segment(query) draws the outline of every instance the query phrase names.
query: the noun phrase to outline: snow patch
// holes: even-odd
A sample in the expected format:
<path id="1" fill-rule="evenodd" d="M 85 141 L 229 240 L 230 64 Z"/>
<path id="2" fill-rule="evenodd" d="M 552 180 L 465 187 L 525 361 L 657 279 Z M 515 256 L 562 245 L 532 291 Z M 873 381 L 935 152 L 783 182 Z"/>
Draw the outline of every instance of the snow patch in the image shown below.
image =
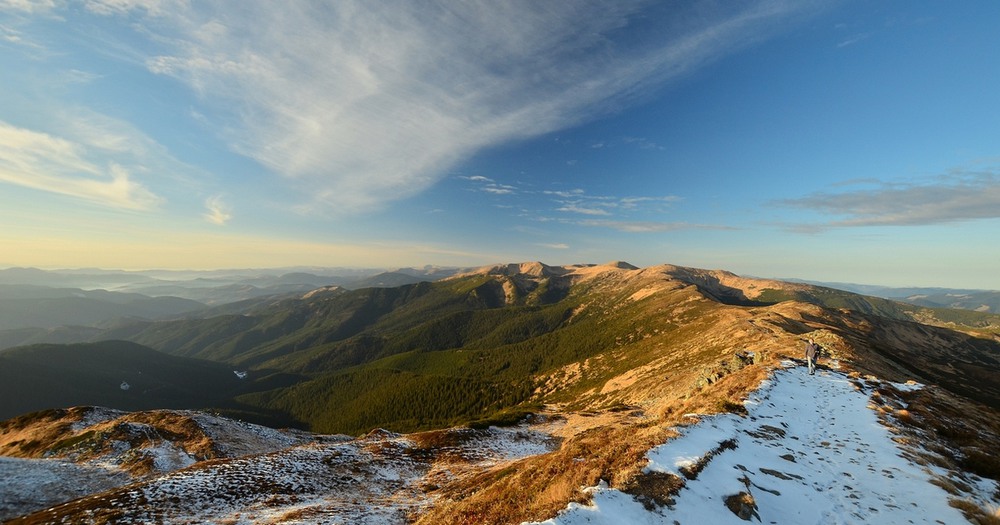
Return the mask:
<path id="1" fill-rule="evenodd" d="M 949 505 L 949 493 L 930 482 L 935 474 L 944 475 L 906 460 L 891 433 L 868 407 L 868 395 L 855 389 L 850 378 L 838 372 L 822 371 L 811 377 L 801 367 L 780 369 L 746 401 L 747 417 L 732 414 L 706 417 L 697 425 L 681 428 L 681 436 L 649 452 L 647 471 L 685 476 L 684 469 L 702 461 L 702 469 L 680 489 L 672 506 L 649 510 L 629 495 L 603 485 L 588 489 L 593 498 L 590 505 L 572 504 L 544 525 L 651 523 L 681 523 L 742 524 L 746 522 L 725 504 L 728 497 L 743 493 L 750 495 L 751 510 L 761 523 L 786 524 L 853 524 L 857 523 L 916 524 L 966 523 L 962 513 Z M 989 481 L 973 487 L 988 502 L 997 484 Z M 735 446 L 720 447 L 723 442 Z"/>

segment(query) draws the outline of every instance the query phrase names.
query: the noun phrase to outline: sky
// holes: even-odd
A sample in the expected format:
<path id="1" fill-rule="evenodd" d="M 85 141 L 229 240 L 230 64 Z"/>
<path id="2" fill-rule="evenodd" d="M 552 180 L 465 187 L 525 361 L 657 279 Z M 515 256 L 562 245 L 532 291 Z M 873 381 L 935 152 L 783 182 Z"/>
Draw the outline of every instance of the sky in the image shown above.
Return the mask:
<path id="1" fill-rule="evenodd" d="M 552 265 L 626 261 L 642 267 L 667 263 L 757 276 L 887 285 L 1000 288 L 1000 2 L 707 1 L 435 2 L 107 0 L 0 0 L 0 266 L 196 269 L 309 266 L 392 267 L 433 265 L 469 266 L 538 260 Z"/>

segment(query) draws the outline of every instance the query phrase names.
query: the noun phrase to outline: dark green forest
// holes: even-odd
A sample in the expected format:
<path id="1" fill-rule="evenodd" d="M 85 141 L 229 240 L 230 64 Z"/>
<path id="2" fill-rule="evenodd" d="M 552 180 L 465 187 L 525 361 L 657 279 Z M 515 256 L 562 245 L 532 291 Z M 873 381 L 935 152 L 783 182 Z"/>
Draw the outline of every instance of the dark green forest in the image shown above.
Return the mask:
<path id="1" fill-rule="evenodd" d="M 323 433 L 361 434 L 378 427 L 401 432 L 505 420 L 538 408 L 538 378 L 592 357 L 606 356 L 603 368 L 586 370 L 568 391 L 548 392 L 548 400 L 570 401 L 583 390 L 600 387 L 609 377 L 658 357 L 652 350 L 640 345 L 625 353 L 616 351 L 624 342 L 655 330 L 665 343 L 683 341 L 686 333 L 705 329 L 717 303 L 699 294 L 694 287 L 679 287 L 642 302 L 626 300 L 632 291 L 588 283 L 572 285 L 555 275 L 530 278 L 480 274 L 444 281 L 410 284 L 393 288 L 371 288 L 252 303 L 247 311 L 202 318 L 124 323 L 105 331 L 101 342 L 65 345 L 37 345 L 0 351 L 0 420 L 35 410 L 81 405 L 101 405 L 128 410 L 159 408 L 210 409 L 263 424 L 299 427 Z M 796 299 L 831 308 L 844 308 L 892 319 L 909 319 L 915 306 L 820 287 L 801 292 L 768 290 L 755 301 L 761 305 Z M 665 321 L 658 305 L 686 303 L 679 317 Z"/>

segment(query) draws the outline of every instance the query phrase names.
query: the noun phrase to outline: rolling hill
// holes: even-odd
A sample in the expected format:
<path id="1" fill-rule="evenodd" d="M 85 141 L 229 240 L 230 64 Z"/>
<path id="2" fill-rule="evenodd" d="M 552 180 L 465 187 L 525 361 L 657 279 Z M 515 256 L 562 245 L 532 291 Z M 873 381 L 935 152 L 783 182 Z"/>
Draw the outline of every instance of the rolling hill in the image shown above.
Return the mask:
<path id="1" fill-rule="evenodd" d="M 139 294 L 110 292 L 102 290 L 87 290 L 68 288 L 52 288 L 29 285 L 0 285 L 0 330 L 27 328 L 51 328 L 69 325 L 91 326 L 106 321 L 124 317 L 155 319 L 177 316 L 204 308 L 204 304 L 195 301 L 173 297 L 151 297 Z"/>
<path id="2" fill-rule="evenodd" d="M 246 383 L 238 378 L 230 367 L 219 363 L 167 355 L 131 342 L 119 341 L 62 345 L 35 345 L 0 351 L 0 418 L 7 419 L 26 412 L 82 405 L 99 405 L 124 410 L 145 410 L 157 408 L 209 408 L 232 405 L 231 398 L 246 389 Z"/>
<path id="3" fill-rule="evenodd" d="M 863 345 L 888 362 L 992 406 L 1000 407 L 1000 388 L 986 380 L 997 363 L 997 342 L 914 321 L 925 308 L 811 285 L 742 278 L 731 273 L 665 265 L 640 269 L 624 263 L 554 267 L 535 262 L 487 267 L 434 282 L 420 282 L 394 287 L 352 290 L 336 287 L 215 308 L 243 312 L 188 319 L 121 323 L 90 338 L 128 340 L 169 355 L 218 363 L 273 379 L 276 383 L 250 381 L 232 403 L 275 414 L 319 432 L 363 433 L 379 425 L 399 432 L 434 428 L 523 411 L 561 396 L 582 403 L 580 395 L 623 372 L 663 358 L 662 349 L 682 345 L 677 365 L 730 359 L 735 351 L 785 352 L 799 344 L 786 338 L 776 342 L 742 333 L 727 341 L 718 340 L 721 330 L 732 331 L 734 319 L 745 317 L 743 328 L 759 328 L 778 321 L 786 335 L 792 325 L 803 331 L 802 312 L 810 312 L 831 326 L 830 346 Z M 582 362 L 589 364 L 573 381 L 546 397 L 537 395 L 555 375 Z M 990 314 L 961 311 L 956 316 L 973 316 L 1000 326 Z M 956 317 L 965 329 L 975 334 L 968 317 Z M 932 319 L 943 326 L 948 309 Z M 896 350 L 898 341 L 909 338 L 905 351 Z"/>
<path id="4" fill-rule="evenodd" d="M 546 429 L 559 445 L 490 465 L 468 466 L 420 483 L 433 502 L 407 507 L 425 523 L 513 523 L 550 518 L 572 501 L 590 501 L 580 488 L 604 485 L 659 505 L 680 491 L 674 477 L 645 472 L 646 454 L 690 423 L 689 414 L 748 413 L 743 400 L 779 367 L 795 365 L 805 337 L 818 340 L 833 371 L 858 380 L 886 421 L 914 440 L 933 439 L 941 466 L 955 475 L 997 479 L 997 464 L 987 454 L 1000 435 L 1000 344 L 991 328 L 962 326 L 963 331 L 919 322 L 912 306 L 811 285 L 745 278 L 730 273 L 665 265 L 639 269 L 625 263 L 566 266 L 526 263 L 491 266 L 440 280 L 388 288 L 332 289 L 251 305 L 244 313 L 194 319 L 126 324 L 101 335 L 134 341 L 13 349 L 0 352 L 0 359 L 28 355 L 37 378 L 61 356 L 103 355 L 103 366 L 79 360 L 77 376 L 101 378 L 71 389 L 75 394 L 120 382 L 107 366 L 112 362 L 162 362 L 161 391 L 175 396 L 175 408 L 224 407 L 249 419 L 269 417 L 292 422 L 318 433 L 360 435 L 376 428 L 417 433 L 408 438 L 360 440 L 389 458 L 411 458 L 428 471 L 456 434 L 435 435 L 442 428 L 482 429 L 526 421 L 541 425 L 559 422 L 559 430 Z M 345 452 L 323 448 L 294 451 L 334 465 Z M 915 393 L 879 384 L 914 382 L 932 386 Z M 77 517 L 98 499 L 59 511 Z M 129 500 L 124 491 L 102 496 L 104 502 Z M 50 405 L 101 404 L 122 408 L 110 402 L 81 401 Z M 296 493 L 273 484 L 272 496 Z M 238 380 L 232 370 L 247 370 L 247 380 Z M 293 470 L 300 463 L 273 458 Z M 291 500 L 277 505 L 292 515 Z M 101 354 L 104 344 L 120 354 Z M 248 458 L 241 468 L 256 469 Z"/>

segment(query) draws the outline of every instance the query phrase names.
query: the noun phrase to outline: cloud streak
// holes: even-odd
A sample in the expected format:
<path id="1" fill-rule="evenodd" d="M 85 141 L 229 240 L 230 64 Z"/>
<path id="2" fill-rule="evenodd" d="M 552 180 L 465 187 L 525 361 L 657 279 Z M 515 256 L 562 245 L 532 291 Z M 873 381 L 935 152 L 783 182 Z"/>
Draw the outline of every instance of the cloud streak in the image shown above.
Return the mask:
<path id="1" fill-rule="evenodd" d="M 518 216 L 539 221 L 587 227 L 604 227 L 627 233 L 652 233 L 685 230 L 720 230 L 737 229 L 716 225 L 696 224 L 684 222 L 668 222 L 653 220 L 637 220 L 633 217 L 654 217 L 665 213 L 669 205 L 681 201 L 681 197 L 673 195 L 659 196 L 622 197 L 610 195 L 592 195 L 579 188 L 564 190 L 532 190 L 517 186 L 499 183 L 493 179 L 479 175 L 458 177 L 472 183 L 472 191 L 498 195 L 508 195 L 518 198 L 519 206 L 503 206 L 518 211 Z M 540 196 L 546 205 L 532 209 L 528 202 Z M 503 187 L 503 192 L 494 190 Z"/>
<path id="2" fill-rule="evenodd" d="M 218 131 L 234 149 L 290 180 L 313 196 L 316 208 L 348 212 L 375 209 L 390 201 L 419 193 L 445 176 L 447 169 L 484 148 L 565 128 L 619 109 L 669 81 L 769 33 L 777 24 L 814 7 L 800 2 L 764 1 L 719 9 L 705 3 L 681 7 L 641 1 L 411 3 L 407 2 L 241 2 L 240 9 L 219 9 L 211 2 L 180 2 L 168 10 L 159 2 L 91 2 L 90 11 L 118 16 L 132 8 L 147 19 L 141 34 L 149 34 L 165 51 L 145 59 L 148 71 L 179 80 L 201 96 Z"/>
<path id="3" fill-rule="evenodd" d="M 107 134 L 94 133 L 89 142 L 78 142 L 44 133 L 17 127 L 0 120 L 0 181 L 48 192 L 71 196 L 111 207 L 133 210 L 146 210 L 154 208 L 161 202 L 160 198 L 134 179 L 132 169 L 113 161 L 101 165 L 89 158 L 97 154 L 126 147 L 123 137 Z"/>
<path id="4" fill-rule="evenodd" d="M 818 193 L 800 198 L 778 201 L 780 205 L 802 209 L 807 209 L 842 218 L 818 224 L 802 224 L 792 228 L 803 231 L 816 231 L 837 227 L 904 226 L 930 225 L 975 220 L 1000 218 L 1000 169 L 989 169 L 977 171 L 954 170 L 947 174 L 925 183 L 879 183 L 872 189 L 831 193 Z"/>
<path id="5" fill-rule="evenodd" d="M 225 202 L 221 196 L 215 196 L 206 200 L 205 205 L 207 212 L 202 216 L 211 223 L 218 225 L 225 225 L 232 217 L 230 206 Z"/>
<path id="6" fill-rule="evenodd" d="M 687 230 L 735 230 L 738 228 L 717 225 L 699 224 L 684 222 L 633 221 L 611 220 L 598 220 L 589 219 L 574 222 L 576 224 L 589 227 L 599 227 L 608 228 L 627 233 L 654 233 Z"/>

